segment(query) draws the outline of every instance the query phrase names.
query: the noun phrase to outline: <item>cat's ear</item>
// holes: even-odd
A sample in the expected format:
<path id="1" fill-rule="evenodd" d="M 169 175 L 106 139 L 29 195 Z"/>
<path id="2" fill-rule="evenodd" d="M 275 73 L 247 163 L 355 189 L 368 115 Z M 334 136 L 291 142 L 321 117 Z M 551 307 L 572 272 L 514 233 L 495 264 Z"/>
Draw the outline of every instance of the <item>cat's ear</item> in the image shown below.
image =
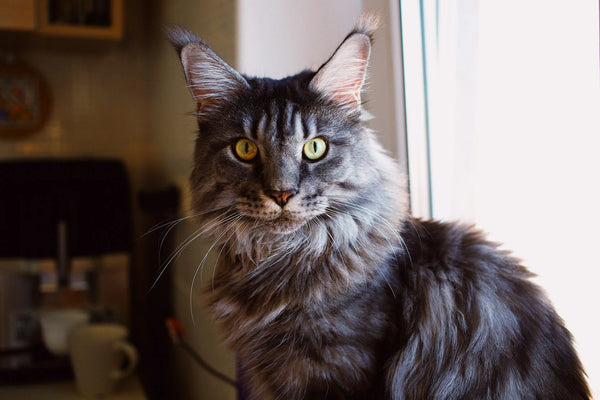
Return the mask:
<path id="1" fill-rule="evenodd" d="M 354 29 L 345 39 L 327 62 L 320 67 L 311 81 L 309 88 L 353 110 L 359 109 L 361 104 L 361 92 L 366 76 L 367 69 L 374 33 L 379 24 L 379 18 L 373 15 L 363 14 L 359 19 Z"/>
<path id="2" fill-rule="evenodd" d="M 244 88 L 249 88 L 248 84 L 244 77 L 226 63 L 204 42 L 187 29 L 176 26 L 165 29 L 167 36 L 179 54 L 187 82 L 192 94 L 198 105 L 198 110 L 200 115 L 231 100 L 235 93 Z"/>

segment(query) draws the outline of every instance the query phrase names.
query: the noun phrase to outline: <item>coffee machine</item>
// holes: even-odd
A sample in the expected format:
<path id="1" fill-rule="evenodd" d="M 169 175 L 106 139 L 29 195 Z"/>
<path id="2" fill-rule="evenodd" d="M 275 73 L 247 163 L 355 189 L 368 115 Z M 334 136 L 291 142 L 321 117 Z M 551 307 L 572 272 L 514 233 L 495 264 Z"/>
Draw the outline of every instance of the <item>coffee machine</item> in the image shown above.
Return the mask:
<path id="1" fill-rule="evenodd" d="M 68 357 L 51 354 L 43 343 L 39 317 L 44 310 L 78 309 L 90 314 L 90 320 L 111 320 L 127 323 L 129 318 L 129 280 L 132 228 L 130 184 L 125 166 L 121 161 L 112 159 L 49 159 L 45 160 L 21 160 L 0 162 L 0 384 L 68 376 L 70 372 Z"/>

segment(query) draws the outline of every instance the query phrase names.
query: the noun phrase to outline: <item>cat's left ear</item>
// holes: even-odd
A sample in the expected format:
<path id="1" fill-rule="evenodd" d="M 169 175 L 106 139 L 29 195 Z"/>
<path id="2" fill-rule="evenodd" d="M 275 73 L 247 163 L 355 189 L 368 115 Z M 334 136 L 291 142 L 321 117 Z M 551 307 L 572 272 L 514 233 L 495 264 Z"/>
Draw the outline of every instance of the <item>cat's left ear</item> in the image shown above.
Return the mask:
<path id="1" fill-rule="evenodd" d="M 309 88 L 327 97 L 352 110 L 360 110 L 361 100 L 361 91 L 366 77 L 367 67 L 373 39 L 373 35 L 379 23 L 378 17 L 371 15 L 361 15 L 354 30 L 350 33 L 327 62 L 320 67 L 311 81 Z"/>

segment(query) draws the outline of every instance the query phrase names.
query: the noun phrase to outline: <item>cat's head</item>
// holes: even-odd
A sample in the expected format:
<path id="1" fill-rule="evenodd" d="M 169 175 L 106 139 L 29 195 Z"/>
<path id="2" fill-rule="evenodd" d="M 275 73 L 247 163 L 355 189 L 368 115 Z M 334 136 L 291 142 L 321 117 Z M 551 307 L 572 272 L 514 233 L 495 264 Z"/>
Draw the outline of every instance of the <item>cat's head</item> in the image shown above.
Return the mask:
<path id="1" fill-rule="evenodd" d="M 169 36 L 180 56 L 188 85 L 197 104 L 199 132 L 196 142 L 194 168 L 191 179 L 194 212 L 221 216 L 214 221 L 242 221 L 253 230 L 281 234 L 288 234 L 317 221 L 329 218 L 335 213 L 354 212 L 361 208 L 380 207 L 382 202 L 388 202 L 387 207 L 394 208 L 401 200 L 387 197 L 400 196 L 397 189 L 384 187 L 389 172 L 395 168 L 389 158 L 384 154 L 371 133 L 361 125 L 361 90 L 364 84 L 376 20 L 369 17 L 362 17 L 356 27 L 342 42 L 331 57 L 316 71 L 306 71 L 280 80 L 247 77 L 237 72 L 217 56 L 207 44 L 183 28 L 173 28 Z"/>

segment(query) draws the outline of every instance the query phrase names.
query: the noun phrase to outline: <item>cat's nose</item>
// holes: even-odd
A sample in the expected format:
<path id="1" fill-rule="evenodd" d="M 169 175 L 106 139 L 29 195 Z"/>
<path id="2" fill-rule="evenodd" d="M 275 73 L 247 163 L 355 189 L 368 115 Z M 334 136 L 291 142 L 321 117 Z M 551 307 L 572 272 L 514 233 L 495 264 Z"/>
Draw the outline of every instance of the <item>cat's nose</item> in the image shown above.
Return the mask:
<path id="1" fill-rule="evenodd" d="M 268 196 L 272 198 L 279 206 L 283 208 L 286 204 L 289 198 L 296 194 L 298 190 L 292 189 L 288 190 L 283 190 L 285 191 L 276 190 L 270 190 L 266 192 Z"/>

